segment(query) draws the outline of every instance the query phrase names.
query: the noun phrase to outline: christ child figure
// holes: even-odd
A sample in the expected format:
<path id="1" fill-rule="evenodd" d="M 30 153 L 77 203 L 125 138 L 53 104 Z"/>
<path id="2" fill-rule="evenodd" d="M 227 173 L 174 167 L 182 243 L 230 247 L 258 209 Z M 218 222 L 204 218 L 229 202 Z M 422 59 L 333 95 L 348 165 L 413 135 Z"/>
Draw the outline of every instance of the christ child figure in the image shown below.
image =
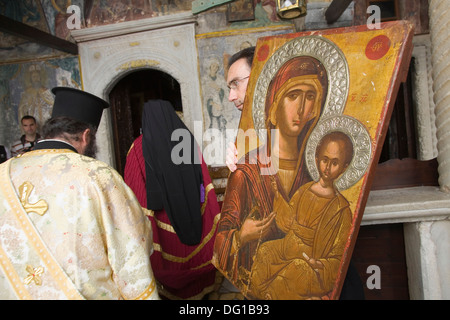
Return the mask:
<path id="1" fill-rule="evenodd" d="M 316 149 L 316 163 L 319 173 L 319 180 L 310 182 L 304 185 L 287 201 L 278 193 L 274 200 L 274 207 L 277 226 L 286 233 L 284 238 L 265 242 L 261 244 L 256 255 L 252 270 L 251 281 L 252 295 L 261 299 L 326 299 L 330 294 L 335 284 L 340 264 L 352 223 L 352 215 L 349 203 L 343 195 L 335 188 L 334 183 L 348 167 L 353 156 L 353 145 L 351 139 L 342 132 L 334 131 L 324 136 Z"/>

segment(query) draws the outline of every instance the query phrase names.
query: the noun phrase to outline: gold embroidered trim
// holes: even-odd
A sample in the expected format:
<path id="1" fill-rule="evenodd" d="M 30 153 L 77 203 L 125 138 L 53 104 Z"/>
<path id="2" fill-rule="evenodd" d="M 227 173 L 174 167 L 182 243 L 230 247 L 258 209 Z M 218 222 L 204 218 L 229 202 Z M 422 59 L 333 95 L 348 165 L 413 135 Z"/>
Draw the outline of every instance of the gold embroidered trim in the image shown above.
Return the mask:
<path id="1" fill-rule="evenodd" d="M 134 147 L 135 146 L 134 141 L 127 152 L 126 156 L 128 156 L 130 152 Z"/>
<path id="2" fill-rule="evenodd" d="M 204 288 L 201 292 L 193 296 L 186 298 L 182 298 L 171 293 L 166 290 L 162 285 L 158 285 L 158 292 L 160 296 L 163 296 L 171 300 L 199 300 L 203 298 L 208 294 L 214 291 L 216 284 L 217 283 L 213 283 L 213 284 L 209 286 Z"/>
<path id="3" fill-rule="evenodd" d="M 217 227 L 218 222 L 220 218 L 220 214 L 218 214 L 214 217 L 214 221 L 213 226 L 210 231 L 204 238 L 201 244 L 197 246 L 195 250 L 185 257 L 178 257 L 162 251 L 160 244 L 154 242 L 153 247 L 155 251 L 161 252 L 163 258 L 169 261 L 173 262 L 184 263 L 190 260 L 191 259 L 203 249 L 203 248 L 210 240 L 214 235 Z M 198 266 L 191 268 L 191 270 L 194 270 L 199 268 L 202 266 Z M 207 265 L 210 262 L 206 262 Z"/>
<path id="4" fill-rule="evenodd" d="M 173 227 L 169 224 L 161 221 L 155 218 L 154 211 L 149 209 L 143 208 L 146 215 L 152 217 L 158 227 L 159 228 L 166 231 L 171 233 L 176 234 L 176 233 Z M 205 189 L 205 200 L 202 206 L 201 210 L 201 214 L 203 215 L 207 204 L 208 195 L 211 190 L 214 190 L 213 184 L 211 182 Z"/>
<path id="5" fill-rule="evenodd" d="M 212 263 L 211 260 L 208 261 L 198 266 L 191 268 L 189 269 L 192 270 L 197 270 L 205 267 L 211 264 Z"/>
<path id="6" fill-rule="evenodd" d="M 153 249 L 161 253 L 163 258 L 164 259 L 172 262 L 183 263 L 187 262 L 200 252 L 203 248 L 213 236 L 217 227 L 217 224 L 220 217 L 220 212 L 214 218 L 214 222 L 212 227 L 210 231 L 203 240 L 201 244 L 190 254 L 186 257 L 180 257 L 172 255 L 163 251 L 159 243 L 153 242 Z M 154 211 L 149 209 L 143 208 L 145 215 L 153 218 L 158 228 L 174 234 L 176 233 L 172 226 L 159 220 L 155 218 Z M 202 206 L 202 216 L 206 207 L 207 203 L 208 196 L 210 191 L 214 190 L 213 184 L 211 182 L 205 189 L 205 201 Z M 202 265 L 191 268 L 191 270 L 199 269 L 210 263 L 210 260 Z"/>
<path id="7" fill-rule="evenodd" d="M 172 226 L 169 224 L 162 222 L 159 220 L 155 218 L 154 211 L 142 207 L 143 210 L 146 216 L 153 218 L 158 228 L 162 229 L 168 232 L 174 233 L 174 234 L 176 233 Z"/>
<path id="8" fill-rule="evenodd" d="M 153 293 L 154 292 L 156 287 L 156 284 L 153 278 L 152 281 L 145 291 L 140 295 L 133 300 L 145 300 L 149 298 Z"/>
<path id="9" fill-rule="evenodd" d="M 165 223 L 155 218 L 154 215 L 152 216 L 154 220 L 157 225 L 157 227 L 171 233 L 176 234 L 175 230 L 174 229 L 171 224 Z"/>
<path id="10" fill-rule="evenodd" d="M 206 185 L 205 192 L 205 200 L 202 206 L 201 211 L 202 216 L 203 214 L 208 202 L 208 196 L 210 191 L 215 189 L 212 183 L 209 183 L 207 187 Z"/>
<path id="11" fill-rule="evenodd" d="M 76 153 L 76 152 L 70 149 L 40 149 L 36 150 L 33 150 L 29 152 L 24 153 L 19 156 L 24 157 L 35 155 L 53 153 L 53 154 L 72 153 Z"/>
<path id="12" fill-rule="evenodd" d="M 8 279 L 16 294 L 19 299 L 24 300 L 32 300 L 31 296 L 25 287 L 24 284 L 16 272 L 14 267 L 4 251 L 0 244 L 0 262 L 3 272 Z"/>
<path id="13" fill-rule="evenodd" d="M 6 197 L 11 206 L 11 210 L 24 233 L 27 237 L 30 244 L 34 249 L 36 254 L 46 266 L 47 269 L 55 280 L 62 292 L 70 299 L 84 299 L 82 295 L 79 293 L 70 279 L 65 273 L 61 267 L 48 250 L 41 238 L 33 223 L 29 219 L 29 218 L 16 195 L 14 187 L 10 178 L 9 177 L 9 170 L 11 162 L 9 160 L 5 165 L 1 167 L 0 177 L 6 182 L 3 189 Z"/>
<path id="14" fill-rule="evenodd" d="M 29 203 L 28 199 L 29 199 L 31 193 L 34 188 L 34 187 L 29 181 L 25 182 L 18 188 L 20 196 L 20 201 L 25 211 L 29 214 L 30 212 L 34 212 L 42 216 L 48 209 L 48 205 L 44 200 L 40 200 L 34 204 Z"/>
<path id="15" fill-rule="evenodd" d="M 43 274 L 44 270 L 44 268 L 42 267 L 33 268 L 32 266 L 28 265 L 26 267 L 26 271 L 28 272 L 28 276 L 24 279 L 24 284 L 28 285 L 32 282 L 33 282 L 37 285 L 42 285 L 42 281 L 41 276 Z"/>
<path id="16" fill-rule="evenodd" d="M 154 217 L 154 211 L 143 207 L 141 207 L 145 215 L 150 217 Z"/>

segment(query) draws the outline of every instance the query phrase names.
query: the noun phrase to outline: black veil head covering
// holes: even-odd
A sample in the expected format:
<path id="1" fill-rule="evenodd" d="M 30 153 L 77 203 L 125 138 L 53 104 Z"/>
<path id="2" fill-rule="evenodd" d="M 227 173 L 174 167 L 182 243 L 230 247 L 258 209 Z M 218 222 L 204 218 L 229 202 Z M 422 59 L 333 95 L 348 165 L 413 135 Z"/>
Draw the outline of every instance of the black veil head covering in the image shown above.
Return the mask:
<path id="1" fill-rule="evenodd" d="M 51 90 L 55 94 L 55 98 L 52 113 L 52 117 L 64 116 L 86 123 L 93 125 L 96 128 L 98 128 L 104 108 L 108 108 L 109 104 L 101 98 L 87 92 L 73 88 L 67 87 L 56 87 Z"/>
<path id="2" fill-rule="evenodd" d="M 196 245 L 201 241 L 202 231 L 201 203 L 200 199 L 201 187 L 203 180 L 198 146 L 192 134 L 178 116 L 170 102 L 162 100 L 150 100 L 144 104 L 142 119 L 143 139 L 143 155 L 145 160 L 147 199 L 147 209 L 158 210 L 164 209 L 180 241 L 187 245 Z M 182 158 L 189 161 L 179 163 L 181 146 L 182 146 Z M 175 130 L 174 141 L 172 141 L 172 135 Z M 184 152 L 188 152 L 187 158 Z"/>

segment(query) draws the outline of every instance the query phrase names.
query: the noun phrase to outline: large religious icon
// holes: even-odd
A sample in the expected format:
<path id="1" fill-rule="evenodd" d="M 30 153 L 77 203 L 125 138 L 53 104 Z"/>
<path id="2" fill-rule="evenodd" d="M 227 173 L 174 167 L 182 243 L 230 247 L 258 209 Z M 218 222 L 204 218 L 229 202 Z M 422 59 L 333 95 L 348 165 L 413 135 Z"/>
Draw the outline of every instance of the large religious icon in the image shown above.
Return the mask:
<path id="1" fill-rule="evenodd" d="M 229 177 L 216 237 L 213 263 L 248 299 L 338 299 L 347 270 L 379 156 L 400 82 L 405 81 L 412 50 L 412 25 L 403 21 L 383 23 L 381 29 L 370 30 L 365 26 L 264 37 L 258 40 L 253 65 L 236 142 L 239 154 L 237 169 Z"/>

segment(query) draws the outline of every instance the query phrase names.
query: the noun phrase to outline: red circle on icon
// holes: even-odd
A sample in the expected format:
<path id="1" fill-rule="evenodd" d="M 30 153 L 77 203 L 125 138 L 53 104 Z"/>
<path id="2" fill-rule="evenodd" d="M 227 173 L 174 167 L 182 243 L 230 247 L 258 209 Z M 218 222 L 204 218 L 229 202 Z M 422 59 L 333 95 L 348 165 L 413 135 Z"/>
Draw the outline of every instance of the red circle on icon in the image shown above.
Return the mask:
<path id="1" fill-rule="evenodd" d="M 390 40 L 387 36 L 383 35 L 380 35 L 375 37 L 370 40 L 366 47 L 365 53 L 367 57 L 368 58 L 372 60 L 377 60 L 381 58 L 386 55 L 390 48 L 391 44 Z"/>
<path id="2" fill-rule="evenodd" d="M 262 45 L 258 51 L 257 56 L 258 61 L 263 61 L 267 59 L 269 52 L 269 46 L 267 45 Z"/>

